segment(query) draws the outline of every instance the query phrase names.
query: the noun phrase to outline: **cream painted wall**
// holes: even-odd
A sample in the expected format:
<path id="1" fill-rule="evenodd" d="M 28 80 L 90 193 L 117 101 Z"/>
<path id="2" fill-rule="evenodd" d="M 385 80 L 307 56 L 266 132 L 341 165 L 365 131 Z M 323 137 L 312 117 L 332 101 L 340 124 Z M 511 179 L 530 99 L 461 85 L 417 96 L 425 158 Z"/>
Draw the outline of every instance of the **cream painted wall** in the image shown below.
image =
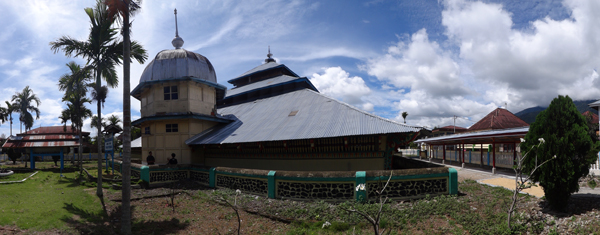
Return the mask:
<path id="1" fill-rule="evenodd" d="M 151 121 L 145 122 L 141 125 L 142 131 L 147 127 L 150 127 L 150 135 L 142 134 L 142 161 L 145 161 L 149 151 L 152 151 L 156 160 L 156 164 L 166 164 L 171 157 L 171 153 L 175 153 L 179 163 L 182 164 L 191 164 L 192 149 L 185 144 L 186 140 L 203 131 L 217 124 L 215 122 L 193 119 L 175 119 L 173 120 L 169 120 Z M 166 124 L 178 124 L 178 132 L 166 132 Z"/>
<path id="2" fill-rule="evenodd" d="M 141 94 L 141 116 L 144 117 L 153 116 L 157 113 L 185 113 L 190 112 L 210 115 L 216 103 L 216 95 L 215 88 L 199 83 L 191 81 L 174 81 L 154 85 L 149 89 L 145 91 Z M 164 100 L 164 86 L 178 86 L 178 100 Z"/>
<path id="3" fill-rule="evenodd" d="M 243 159 L 221 158 L 205 158 L 205 165 L 210 166 L 256 169 L 271 170 L 309 171 L 352 171 L 375 170 L 383 170 L 384 162 L 384 158 L 341 159 Z M 194 158 L 196 158 L 198 154 L 195 154 Z"/>

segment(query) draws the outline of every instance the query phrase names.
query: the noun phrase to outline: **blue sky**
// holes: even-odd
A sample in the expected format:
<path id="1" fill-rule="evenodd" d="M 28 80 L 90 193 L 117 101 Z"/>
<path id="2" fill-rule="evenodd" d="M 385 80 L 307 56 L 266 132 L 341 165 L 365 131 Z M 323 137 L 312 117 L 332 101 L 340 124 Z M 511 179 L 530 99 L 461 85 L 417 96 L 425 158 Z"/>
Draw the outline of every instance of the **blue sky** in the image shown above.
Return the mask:
<path id="1" fill-rule="evenodd" d="M 226 81 L 262 63 L 270 46 L 275 59 L 300 75 L 310 78 L 322 93 L 369 112 L 402 122 L 401 112 L 408 112 L 407 124 L 431 127 L 453 124 L 453 115 L 458 115 L 457 126 L 469 126 L 497 107 L 508 105 L 508 109 L 514 113 L 533 106 L 546 105 L 557 95 L 570 95 L 574 100 L 600 98 L 600 80 L 596 71 L 600 62 L 600 2 L 592 0 L 542 1 L 468 1 L 464 0 L 390 1 L 282 1 L 198 1 L 182 0 L 178 1 L 143 1 L 142 11 L 134 17 L 132 39 L 140 42 L 148 51 L 151 60 L 160 50 L 172 49 L 171 42 L 175 32 L 173 9 L 177 7 L 180 36 L 185 40 L 184 48 L 207 56 L 216 69 L 218 82 L 231 87 Z M 42 101 L 40 119 L 35 122 L 34 127 L 60 124 L 58 117 L 64 106 L 56 84 L 60 76 L 68 72 L 65 64 L 72 60 L 84 64 L 80 58 L 67 58 L 61 53 L 53 54 L 48 44 L 65 34 L 84 41 L 88 34 L 89 23 L 83 9 L 94 5 L 94 1 L 51 0 L 0 1 L 0 83 L 0 102 L 10 99 L 12 95 L 29 85 Z M 122 86 L 110 91 L 103 115 L 122 115 Z M 145 65 L 133 63 L 131 88 L 136 86 Z M 132 112 L 134 119 L 139 117 L 140 102 L 132 98 Z M 0 124 L 0 133 L 9 134 L 9 124 Z M 19 132 L 18 120 L 14 122 L 13 134 Z M 90 130 L 88 120 L 85 129 Z"/>

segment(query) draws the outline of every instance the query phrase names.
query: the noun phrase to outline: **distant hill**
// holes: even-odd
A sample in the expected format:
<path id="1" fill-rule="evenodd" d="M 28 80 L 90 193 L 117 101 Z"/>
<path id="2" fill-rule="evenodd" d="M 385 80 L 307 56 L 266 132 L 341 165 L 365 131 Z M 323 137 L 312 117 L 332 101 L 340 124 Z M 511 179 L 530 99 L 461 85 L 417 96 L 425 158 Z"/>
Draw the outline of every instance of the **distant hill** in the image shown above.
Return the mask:
<path id="1" fill-rule="evenodd" d="M 542 107 L 538 106 L 534 107 L 528 108 L 514 114 L 518 117 L 529 124 L 532 124 L 535 120 L 536 116 L 542 111 L 546 109 L 548 107 Z M 596 113 L 598 112 L 592 109 L 587 105 L 594 102 L 597 100 L 579 100 L 577 101 L 573 101 L 576 107 L 580 113 L 582 113 L 586 111 L 590 111 Z"/>

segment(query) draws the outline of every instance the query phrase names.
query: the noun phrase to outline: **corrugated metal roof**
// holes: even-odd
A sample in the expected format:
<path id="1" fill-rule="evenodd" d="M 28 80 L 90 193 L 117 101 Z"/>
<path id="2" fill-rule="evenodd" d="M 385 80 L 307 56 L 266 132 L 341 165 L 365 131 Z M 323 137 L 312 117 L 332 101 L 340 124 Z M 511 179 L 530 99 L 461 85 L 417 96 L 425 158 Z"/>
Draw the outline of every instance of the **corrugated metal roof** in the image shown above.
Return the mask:
<path id="1" fill-rule="evenodd" d="M 206 80 L 217 84 L 217 80 L 214 68 L 208 59 L 200 54 L 188 51 L 184 49 L 174 49 L 172 50 L 164 50 L 158 53 L 155 58 L 147 65 L 140 78 L 139 84 L 150 81 L 156 81 L 176 78 L 193 77 Z"/>
<path id="2" fill-rule="evenodd" d="M 346 136 L 394 133 L 417 132 L 422 128 L 407 125 L 373 115 L 308 89 L 304 89 L 272 97 L 218 109 L 219 114 L 238 119 L 230 124 L 216 126 L 187 140 L 186 144 L 192 145 L 203 144 L 236 143 L 304 139 Z M 290 115 L 293 111 L 297 111 L 295 115 Z"/>
<path id="3" fill-rule="evenodd" d="M 596 101 L 592 103 L 588 104 L 588 106 L 596 110 L 598 110 L 598 109 L 600 106 L 600 100 Z"/>
<path id="4" fill-rule="evenodd" d="M 25 141 L 16 141 L 14 142 L 7 142 L 1 147 L 4 148 L 10 148 L 14 147 L 19 148 L 26 148 L 33 147 L 31 148 L 40 147 L 77 147 L 78 143 L 75 141 L 33 141 L 29 142 Z"/>
<path id="5" fill-rule="evenodd" d="M 28 131 L 23 134 L 18 134 L 21 135 L 28 135 L 49 134 L 57 134 L 70 133 L 74 134 L 78 133 L 74 130 L 69 127 L 71 126 L 67 126 L 66 131 L 64 130 L 64 126 L 49 126 L 47 127 L 39 127 Z M 82 132 L 82 135 L 89 135 L 89 132 Z"/>
<path id="6" fill-rule="evenodd" d="M 472 132 L 462 133 L 451 135 L 442 136 L 430 138 L 416 140 L 415 143 L 423 143 L 440 142 L 456 140 L 477 139 L 494 137 L 495 136 L 509 136 L 513 135 L 516 136 L 523 135 L 528 132 L 529 126 L 525 127 L 515 128 L 506 129 L 492 130 L 476 132 Z"/>
<path id="7" fill-rule="evenodd" d="M 283 83 L 299 79 L 298 77 L 294 77 L 286 75 L 282 75 L 276 77 L 249 84 L 244 86 L 239 87 L 228 90 L 227 91 L 225 96 L 226 98 L 232 96 L 239 94 L 256 89 Z"/>
<path id="8" fill-rule="evenodd" d="M 248 71 L 237 77 L 227 81 L 229 83 L 234 84 L 236 81 L 248 76 L 259 73 L 265 71 L 280 67 L 285 69 L 292 75 L 296 77 L 300 77 L 299 76 L 283 64 L 279 64 L 275 62 L 269 62 L 264 64 L 263 64 L 256 67 Z"/>

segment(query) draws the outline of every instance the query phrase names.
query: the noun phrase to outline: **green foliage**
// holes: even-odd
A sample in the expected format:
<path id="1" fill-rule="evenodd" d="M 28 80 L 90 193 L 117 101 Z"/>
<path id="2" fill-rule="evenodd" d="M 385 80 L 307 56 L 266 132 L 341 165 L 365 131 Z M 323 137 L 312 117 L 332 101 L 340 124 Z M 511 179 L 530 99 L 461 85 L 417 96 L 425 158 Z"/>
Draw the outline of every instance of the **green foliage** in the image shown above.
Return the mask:
<path id="1" fill-rule="evenodd" d="M 597 187 L 597 181 L 596 183 L 595 179 L 591 179 L 587 182 L 588 186 L 592 189 L 596 189 L 594 188 Z"/>
<path id="2" fill-rule="evenodd" d="M 571 194 L 579 190 L 578 180 L 587 174 L 599 148 L 598 143 L 594 143 L 589 133 L 589 128 L 586 120 L 583 115 L 579 113 L 569 96 L 559 96 L 552 101 L 549 107 L 538 115 L 535 122 L 531 125 L 528 133 L 525 137 L 526 142 L 521 144 L 521 150 L 527 150 L 539 143 L 539 138 L 543 138 L 546 143 L 532 149 L 524 161 L 523 173 L 529 174 L 538 165 L 556 155 L 556 159 L 550 161 L 531 174 L 531 179 L 540 183 L 544 189 L 545 197 L 553 208 L 564 211 Z"/>

